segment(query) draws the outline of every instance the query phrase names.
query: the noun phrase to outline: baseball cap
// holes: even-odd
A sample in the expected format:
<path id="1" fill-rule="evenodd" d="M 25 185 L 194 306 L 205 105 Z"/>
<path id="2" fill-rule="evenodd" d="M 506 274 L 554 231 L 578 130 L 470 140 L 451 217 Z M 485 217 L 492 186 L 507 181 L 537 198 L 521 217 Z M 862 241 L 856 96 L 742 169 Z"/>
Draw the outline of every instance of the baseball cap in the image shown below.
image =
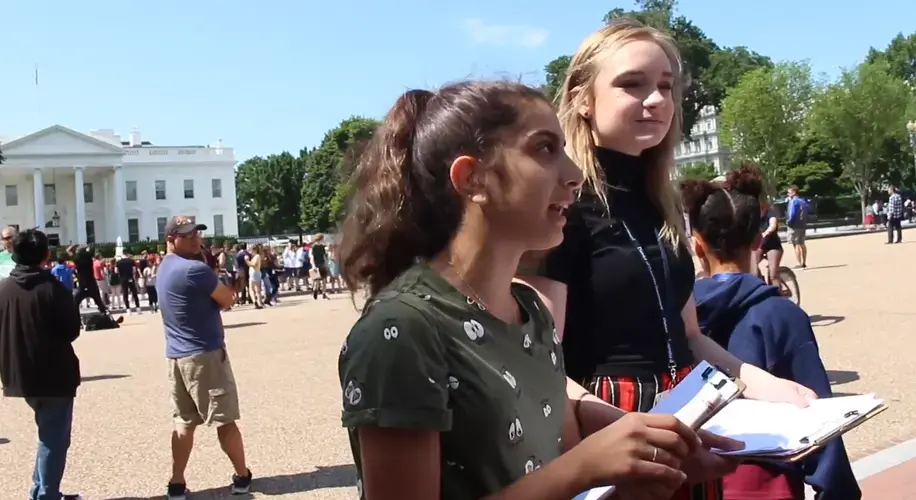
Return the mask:
<path id="1" fill-rule="evenodd" d="M 196 230 L 207 230 L 207 226 L 203 224 L 198 224 L 188 216 L 174 216 L 166 223 L 165 230 L 166 235 L 170 236 L 181 235 L 186 235 L 191 233 Z"/>

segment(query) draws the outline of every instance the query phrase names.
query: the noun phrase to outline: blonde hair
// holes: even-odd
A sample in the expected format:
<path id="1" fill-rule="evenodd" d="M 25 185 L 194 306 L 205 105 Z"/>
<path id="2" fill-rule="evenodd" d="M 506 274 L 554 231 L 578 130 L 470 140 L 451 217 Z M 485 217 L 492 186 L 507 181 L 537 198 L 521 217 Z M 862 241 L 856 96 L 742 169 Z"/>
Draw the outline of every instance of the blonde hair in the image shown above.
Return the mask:
<path id="1" fill-rule="evenodd" d="M 585 183 L 609 210 L 608 198 L 604 175 L 594 152 L 596 146 L 590 123 L 580 113 L 580 109 L 594 101 L 593 87 L 602 62 L 609 53 L 634 40 L 650 40 L 660 46 L 670 60 L 674 82 L 672 97 L 674 103 L 675 115 L 669 130 L 660 144 L 644 151 L 641 155 L 647 159 L 649 196 L 662 213 L 664 224 L 660 233 L 677 251 L 680 243 L 687 241 L 679 195 L 670 178 L 674 165 L 674 150 L 681 137 L 682 113 L 681 107 L 682 93 L 682 64 L 679 52 L 673 40 L 661 31 L 644 25 L 634 20 L 622 18 L 617 19 L 588 36 L 582 43 L 571 60 L 564 82 L 558 96 L 560 121 L 566 136 L 568 156 L 581 168 L 585 176 Z"/>

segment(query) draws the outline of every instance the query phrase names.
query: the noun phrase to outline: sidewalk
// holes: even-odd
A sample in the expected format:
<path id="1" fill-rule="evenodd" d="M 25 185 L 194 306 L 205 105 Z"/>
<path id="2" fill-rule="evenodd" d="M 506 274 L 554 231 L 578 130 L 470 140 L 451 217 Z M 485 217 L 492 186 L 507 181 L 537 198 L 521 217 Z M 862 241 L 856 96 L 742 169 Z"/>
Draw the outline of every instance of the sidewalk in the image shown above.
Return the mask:
<path id="1" fill-rule="evenodd" d="M 900 500 L 916 498 L 916 438 L 856 461 L 853 465 L 856 476 L 859 480 L 864 500 Z"/>
<path id="2" fill-rule="evenodd" d="M 806 240 L 848 236 L 862 234 L 874 234 L 881 233 L 886 234 L 886 229 L 868 230 L 861 225 L 851 225 L 847 226 L 837 226 L 817 229 L 809 228 L 806 233 Z M 902 225 L 904 230 L 916 228 L 916 223 L 905 222 Z M 788 242 L 786 232 L 780 231 L 780 236 L 784 242 Z"/>

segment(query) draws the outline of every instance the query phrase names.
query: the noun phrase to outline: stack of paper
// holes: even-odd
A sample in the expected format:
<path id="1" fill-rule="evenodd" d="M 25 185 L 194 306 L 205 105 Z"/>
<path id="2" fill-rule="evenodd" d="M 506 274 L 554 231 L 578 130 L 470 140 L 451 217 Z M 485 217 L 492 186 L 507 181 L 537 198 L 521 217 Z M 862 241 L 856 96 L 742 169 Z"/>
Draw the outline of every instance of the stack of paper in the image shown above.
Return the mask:
<path id="1" fill-rule="evenodd" d="M 716 434 L 745 442 L 745 448 L 738 451 L 713 451 L 725 455 L 733 455 L 757 458 L 789 459 L 821 446 L 831 439 L 844 433 L 884 409 L 883 401 L 872 394 L 821 399 L 814 401 L 805 409 L 786 403 L 774 403 L 742 399 L 733 401 L 708 421 L 702 428 Z"/>

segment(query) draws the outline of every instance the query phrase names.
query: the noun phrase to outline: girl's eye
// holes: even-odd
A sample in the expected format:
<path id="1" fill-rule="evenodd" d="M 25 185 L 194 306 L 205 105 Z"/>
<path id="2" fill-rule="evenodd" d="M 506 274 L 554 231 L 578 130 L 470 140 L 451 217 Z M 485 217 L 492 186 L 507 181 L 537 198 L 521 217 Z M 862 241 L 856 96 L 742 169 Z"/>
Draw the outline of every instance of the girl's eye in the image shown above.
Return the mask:
<path id="1" fill-rule="evenodd" d="M 542 143 L 538 148 L 538 151 L 542 151 L 548 153 L 548 154 L 552 154 L 557 150 L 556 145 L 551 142 L 544 142 L 546 143 Z"/>
<path id="2" fill-rule="evenodd" d="M 658 85 L 658 88 L 663 90 L 668 91 L 672 90 L 673 86 L 673 84 L 669 82 L 663 82 Z"/>

